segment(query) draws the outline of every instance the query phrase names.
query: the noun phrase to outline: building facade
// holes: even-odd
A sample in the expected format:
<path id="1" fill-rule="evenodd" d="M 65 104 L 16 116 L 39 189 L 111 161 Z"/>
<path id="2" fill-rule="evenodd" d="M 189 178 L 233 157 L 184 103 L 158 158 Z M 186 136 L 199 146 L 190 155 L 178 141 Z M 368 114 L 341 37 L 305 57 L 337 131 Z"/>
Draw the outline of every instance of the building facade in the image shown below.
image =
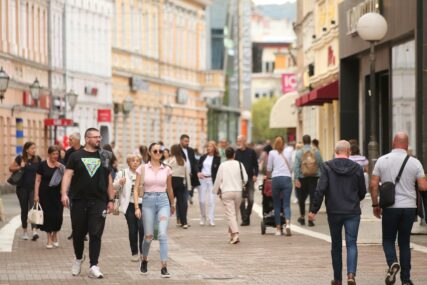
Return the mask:
<path id="1" fill-rule="evenodd" d="M 169 0 L 154 1 L 150 0 L 116 0 L 113 5 L 113 63 L 113 95 L 115 118 L 113 125 L 115 142 L 123 154 L 135 151 L 139 145 L 147 145 L 156 141 L 162 141 L 167 146 L 178 143 L 180 135 L 185 133 L 190 136 L 191 145 L 201 150 L 206 141 L 207 115 L 206 104 L 201 95 L 204 83 L 210 79 L 206 77 L 206 27 L 205 10 L 210 1 L 200 0 L 173 1 Z M 132 101 L 133 109 L 126 115 L 125 100 Z"/>
<path id="2" fill-rule="evenodd" d="M 38 147 L 37 151 L 39 155 L 45 156 L 50 139 L 48 130 L 44 127 L 44 120 L 48 115 L 50 106 L 49 81 L 48 28 L 49 8 L 49 1 L 33 0 L 1 0 L 0 5 L 0 65 L 10 78 L 8 89 L 5 93 L 5 99 L 0 104 L 0 157 L 2 157 L 0 164 L 0 183 L 4 182 L 9 175 L 8 167 L 18 152 L 22 152 L 22 147 L 25 141 L 34 141 Z M 30 96 L 29 87 L 37 78 L 42 88 L 38 102 L 34 102 Z"/>
<path id="3" fill-rule="evenodd" d="M 398 131 L 406 131 L 409 136 L 409 146 L 412 151 L 424 164 L 427 162 L 426 131 L 427 124 L 425 114 L 427 89 L 425 82 L 426 77 L 425 73 L 426 63 L 422 60 L 425 56 L 425 43 L 427 39 L 423 32 L 426 26 L 426 22 L 424 18 L 427 6 L 423 1 L 411 0 L 402 2 L 395 0 L 386 1 L 374 0 L 344 1 L 339 7 L 340 28 L 339 37 L 341 70 L 340 75 L 341 134 L 344 139 L 357 138 L 363 150 L 367 153 L 372 122 L 377 122 L 377 136 L 381 155 L 390 151 L 393 136 Z M 384 39 L 375 45 L 375 67 L 376 97 L 375 114 L 370 114 L 369 85 L 370 66 L 369 53 L 369 43 L 365 42 L 357 35 L 356 26 L 358 19 L 366 12 L 376 12 L 382 14 L 388 23 L 388 31 Z"/>
<path id="4" fill-rule="evenodd" d="M 67 0 L 65 8 L 65 52 L 66 56 L 65 67 L 65 89 L 67 93 L 73 91 L 79 96 L 74 111 L 70 108 L 69 104 L 65 104 L 66 111 L 65 116 L 78 122 L 78 126 L 67 128 L 65 136 L 75 131 L 83 132 L 90 127 L 98 127 L 101 132 L 103 144 L 110 143 L 112 138 L 112 112 L 113 108 L 112 99 L 112 67 L 111 52 L 112 2 L 108 0 Z"/>

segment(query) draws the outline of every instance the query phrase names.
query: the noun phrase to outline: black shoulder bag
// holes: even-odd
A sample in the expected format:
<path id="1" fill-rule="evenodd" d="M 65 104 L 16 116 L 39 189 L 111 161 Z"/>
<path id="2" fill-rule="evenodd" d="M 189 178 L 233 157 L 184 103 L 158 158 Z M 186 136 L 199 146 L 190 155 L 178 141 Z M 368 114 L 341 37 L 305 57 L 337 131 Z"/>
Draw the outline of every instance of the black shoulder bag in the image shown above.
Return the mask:
<path id="1" fill-rule="evenodd" d="M 380 200 L 379 204 L 382 209 L 392 206 L 395 202 L 395 188 L 396 186 L 399 182 L 402 174 L 407 162 L 408 161 L 410 156 L 408 154 L 405 159 L 395 180 L 395 183 L 391 182 L 385 182 L 383 183 L 379 186 Z"/>

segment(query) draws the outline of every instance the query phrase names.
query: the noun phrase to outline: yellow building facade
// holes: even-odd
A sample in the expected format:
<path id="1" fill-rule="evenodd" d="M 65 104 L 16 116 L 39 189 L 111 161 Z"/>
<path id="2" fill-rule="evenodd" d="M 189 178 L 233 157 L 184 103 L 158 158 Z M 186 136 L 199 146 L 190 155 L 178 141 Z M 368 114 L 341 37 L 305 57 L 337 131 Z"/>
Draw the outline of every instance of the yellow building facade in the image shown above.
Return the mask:
<path id="1" fill-rule="evenodd" d="M 207 107 L 202 95 L 205 85 L 212 84 L 212 74 L 206 73 L 206 29 L 205 10 L 210 1 L 182 0 L 118 0 L 114 2 L 113 13 L 112 41 L 113 71 L 113 101 L 115 106 L 114 133 L 116 144 L 123 154 L 133 152 L 141 145 L 148 145 L 153 142 L 163 141 L 166 147 L 179 142 L 180 135 L 184 133 L 190 135 L 190 145 L 200 149 L 206 141 Z M 125 100 L 133 102 L 133 110 L 126 115 Z"/>

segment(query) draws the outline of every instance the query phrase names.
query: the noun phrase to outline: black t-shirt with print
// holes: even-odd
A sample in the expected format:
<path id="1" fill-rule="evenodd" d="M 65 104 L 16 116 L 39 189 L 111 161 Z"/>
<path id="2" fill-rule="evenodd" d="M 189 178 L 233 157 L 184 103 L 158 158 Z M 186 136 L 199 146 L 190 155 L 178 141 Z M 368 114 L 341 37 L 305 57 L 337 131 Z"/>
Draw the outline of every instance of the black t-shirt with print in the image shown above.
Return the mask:
<path id="1" fill-rule="evenodd" d="M 89 199 L 90 200 L 108 200 L 107 189 L 108 191 L 108 179 L 109 173 L 108 166 L 102 165 L 102 163 L 98 151 L 94 152 L 89 152 L 83 149 L 80 149 L 71 154 L 66 168 L 75 171 L 71 181 L 70 190 L 70 195 L 73 200 Z"/>

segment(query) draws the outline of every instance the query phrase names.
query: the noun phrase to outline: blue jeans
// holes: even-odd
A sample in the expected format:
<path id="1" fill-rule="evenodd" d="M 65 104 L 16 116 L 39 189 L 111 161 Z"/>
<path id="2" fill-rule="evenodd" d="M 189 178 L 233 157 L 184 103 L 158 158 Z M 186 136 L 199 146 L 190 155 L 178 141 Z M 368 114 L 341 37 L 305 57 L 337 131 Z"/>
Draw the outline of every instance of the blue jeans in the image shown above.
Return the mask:
<path id="1" fill-rule="evenodd" d="M 167 261 L 168 257 L 168 246 L 167 233 L 170 215 L 170 205 L 167 193 L 165 192 L 146 192 L 143 198 L 142 209 L 142 213 L 143 223 L 145 235 L 142 246 L 142 252 L 144 257 L 147 257 L 149 252 L 150 247 L 154 234 L 154 229 L 155 223 L 158 224 L 158 238 L 160 245 L 160 258 L 162 262 Z"/>
<path id="2" fill-rule="evenodd" d="M 416 208 L 385 208 L 382 213 L 382 220 L 383 248 L 388 266 L 390 267 L 393 262 L 397 262 L 397 258 L 395 246 L 396 237 L 398 236 L 398 243 L 400 254 L 400 263 L 401 269 L 400 276 L 402 283 L 410 280 L 411 261 L 410 242 L 410 236 L 413 224 L 416 214 Z"/>
<path id="3" fill-rule="evenodd" d="M 272 196 L 274 207 L 274 216 L 276 225 L 281 225 L 281 219 L 280 217 L 282 206 L 284 210 L 284 215 L 286 220 L 290 220 L 291 216 L 290 200 L 292 191 L 292 182 L 291 177 L 285 176 L 272 177 Z"/>
<path id="4" fill-rule="evenodd" d="M 331 240 L 331 250 L 332 262 L 334 273 L 334 281 L 342 281 L 342 228 L 345 227 L 345 236 L 347 252 L 347 274 L 352 273 L 356 275 L 358 253 L 357 244 L 357 240 L 360 221 L 360 215 L 350 215 L 328 214 L 328 222 L 330 230 Z"/>

